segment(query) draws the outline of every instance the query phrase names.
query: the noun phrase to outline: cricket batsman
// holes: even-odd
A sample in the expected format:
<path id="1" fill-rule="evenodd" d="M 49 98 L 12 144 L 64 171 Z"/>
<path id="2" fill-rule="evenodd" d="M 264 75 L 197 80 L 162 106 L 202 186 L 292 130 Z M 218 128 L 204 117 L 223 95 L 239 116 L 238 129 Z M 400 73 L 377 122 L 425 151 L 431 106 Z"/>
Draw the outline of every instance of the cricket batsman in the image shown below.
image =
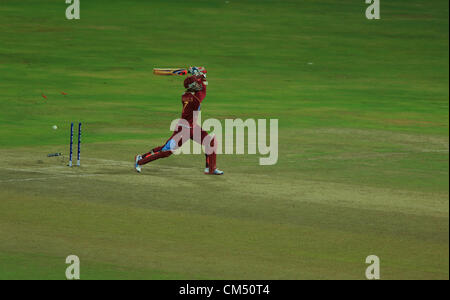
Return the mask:
<path id="1" fill-rule="evenodd" d="M 208 83 L 206 79 L 206 70 L 201 68 L 191 67 L 188 72 L 193 75 L 188 77 L 184 81 L 185 93 L 182 95 L 181 100 L 183 106 L 180 120 L 174 132 L 164 145 L 154 148 L 149 152 L 135 157 L 135 168 L 137 172 L 141 173 L 141 166 L 161 158 L 165 158 L 173 154 L 173 151 L 182 146 L 184 142 L 190 139 L 205 146 L 206 158 L 206 165 L 204 173 L 210 175 L 223 175 L 224 172 L 216 168 L 216 151 L 217 143 L 214 135 L 210 135 L 199 126 L 195 117 L 195 113 L 200 111 L 201 104 L 206 96 L 206 87 Z"/>

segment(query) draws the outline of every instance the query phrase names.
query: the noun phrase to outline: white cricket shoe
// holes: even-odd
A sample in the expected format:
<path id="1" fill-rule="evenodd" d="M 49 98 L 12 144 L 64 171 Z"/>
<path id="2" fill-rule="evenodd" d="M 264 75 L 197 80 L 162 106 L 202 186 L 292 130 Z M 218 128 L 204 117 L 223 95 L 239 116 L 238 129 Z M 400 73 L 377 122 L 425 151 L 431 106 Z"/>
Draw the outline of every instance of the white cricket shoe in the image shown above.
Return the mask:
<path id="1" fill-rule="evenodd" d="M 218 169 L 215 169 L 213 174 L 210 174 L 209 172 L 209 168 L 205 168 L 204 173 L 208 175 L 223 175 L 224 173 L 224 172 Z"/>
<path id="2" fill-rule="evenodd" d="M 142 171 L 140 164 L 139 166 L 138 161 L 142 159 L 142 156 L 140 155 L 136 155 L 135 158 L 135 170 L 139 173 L 141 173 L 141 169 Z"/>

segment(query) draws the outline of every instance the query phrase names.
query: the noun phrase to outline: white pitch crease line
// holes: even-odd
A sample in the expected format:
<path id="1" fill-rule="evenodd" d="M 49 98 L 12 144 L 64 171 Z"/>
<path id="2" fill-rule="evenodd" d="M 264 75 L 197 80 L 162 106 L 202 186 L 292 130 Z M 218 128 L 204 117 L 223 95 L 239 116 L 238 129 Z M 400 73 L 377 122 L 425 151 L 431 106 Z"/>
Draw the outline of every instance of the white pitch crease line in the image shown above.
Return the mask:
<path id="1" fill-rule="evenodd" d="M 436 150 L 430 149 L 432 150 L 424 149 L 426 150 L 422 150 L 422 152 L 438 152 L 442 153 L 449 152 L 449 150 L 447 149 L 440 150 Z"/>
<path id="2" fill-rule="evenodd" d="M 0 169 L 12 171 L 24 172 L 37 173 L 47 173 L 45 172 L 40 170 L 32 169 L 24 169 L 14 168 L 0 167 Z"/>
<path id="3" fill-rule="evenodd" d="M 27 169 L 22 168 L 18 168 L 0 167 L 0 169 L 5 170 L 17 172 L 24 172 L 42 174 L 49 175 L 60 174 L 56 176 L 39 177 L 20 179 L 12 179 L 0 180 L 0 183 L 10 182 L 31 181 L 52 179 L 60 177 L 78 177 L 99 176 L 104 174 L 93 173 L 85 174 L 73 174 L 68 166 L 60 166 L 35 167 Z M 130 169 L 130 172 L 132 172 L 134 168 L 134 162 L 111 160 L 96 158 L 91 158 L 85 157 L 85 160 L 101 162 L 99 165 L 95 164 L 94 166 L 104 166 L 108 164 L 112 167 L 126 167 Z M 165 169 L 180 170 L 189 170 L 196 169 L 193 167 L 180 167 L 174 166 L 160 165 L 159 167 L 160 171 L 164 171 Z M 87 169 L 92 165 L 87 164 Z"/>
<path id="4" fill-rule="evenodd" d="M 86 174 L 74 175 L 66 174 L 68 175 L 64 175 L 45 177 L 36 177 L 32 178 L 14 179 L 4 180 L 0 180 L 0 183 L 13 182 L 31 181 L 35 181 L 53 179 L 57 178 L 56 179 L 64 177 L 83 177 L 98 176 L 98 174 Z"/>
<path id="5" fill-rule="evenodd" d="M 130 165 L 133 169 L 134 165 L 134 161 L 122 161 L 112 160 L 93 158 L 89 158 L 85 157 L 86 160 L 90 160 L 95 161 L 107 163 L 115 163 L 115 164 L 129 167 Z M 171 166 L 163 165 L 165 166 L 160 166 L 164 168 L 179 169 L 183 169 L 185 170 L 190 169 L 194 169 L 194 167 L 183 167 Z"/>
<path id="6" fill-rule="evenodd" d="M 42 170 L 38 169 L 28 169 L 10 168 L 0 167 L 0 169 L 12 171 L 21 172 L 37 173 L 42 174 L 51 174 L 56 172 L 49 172 L 50 168 L 42 168 Z M 66 174 L 70 175 L 71 174 L 60 172 L 58 173 L 61 174 Z M 57 169 L 57 167 L 53 168 L 56 169 Z M 46 170 L 48 171 L 43 171 Z"/>

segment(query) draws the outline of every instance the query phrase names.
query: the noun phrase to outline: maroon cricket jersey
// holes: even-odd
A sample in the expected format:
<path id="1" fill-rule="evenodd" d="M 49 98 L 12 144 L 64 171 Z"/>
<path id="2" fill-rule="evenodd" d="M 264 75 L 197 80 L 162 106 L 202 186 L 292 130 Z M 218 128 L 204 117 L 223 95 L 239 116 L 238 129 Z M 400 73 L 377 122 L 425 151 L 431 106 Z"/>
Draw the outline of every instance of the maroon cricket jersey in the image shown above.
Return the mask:
<path id="1" fill-rule="evenodd" d="M 206 87 L 203 83 L 203 89 L 200 91 L 194 93 L 190 92 L 187 92 L 182 95 L 182 103 L 183 107 L 182 114 L 181 118 L 187 121 L 192 128 L 196 120 L 194 120 L 194 112 L 199 111 L 200 111 L 201 104 L 204 99 L 206 96 Z"/>

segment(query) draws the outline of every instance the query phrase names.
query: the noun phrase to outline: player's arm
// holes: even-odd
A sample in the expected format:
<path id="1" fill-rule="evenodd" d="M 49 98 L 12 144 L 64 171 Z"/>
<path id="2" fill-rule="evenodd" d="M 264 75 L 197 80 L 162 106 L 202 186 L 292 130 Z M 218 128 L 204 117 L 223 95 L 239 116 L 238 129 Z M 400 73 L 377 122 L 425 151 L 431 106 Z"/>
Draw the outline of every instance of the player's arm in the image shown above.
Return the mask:
<path id="1" fill-rule="evenodd" d="M 188 73 L 193 75 L 196 76 L 204 76 L 206 79 L 207 70 L 203 67 L 191 67 L 188 69 Z"/>

